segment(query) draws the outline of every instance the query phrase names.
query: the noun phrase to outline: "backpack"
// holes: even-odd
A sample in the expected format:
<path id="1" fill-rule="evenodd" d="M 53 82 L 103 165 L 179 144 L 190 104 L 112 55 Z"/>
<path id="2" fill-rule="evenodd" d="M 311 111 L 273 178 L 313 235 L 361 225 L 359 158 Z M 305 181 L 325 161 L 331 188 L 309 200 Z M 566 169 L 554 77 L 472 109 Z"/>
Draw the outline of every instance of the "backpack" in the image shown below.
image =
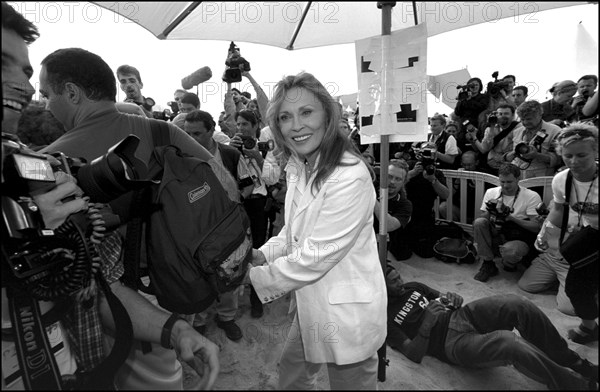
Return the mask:
<path id="1" fill-rule="evenodd" d="M 433 247 L 434 257 L 444 262 L 449 263 L 455 262 L 458 264 L 473 264 L 476 260 L 477 252 L 472 242 L 462 238 L 453 238 L 443 237 L 437 241 Z"/>
<path id="2" fill-rule="evenodd" d="M 135 289 L 139 289 L 155 295 L 160 306 L 170 311 L 183 314 L 193 314 L 204 310 L 212 304 L 219 294 L 237 288 L 245 277 L 252 254 L 252 240 L 249 219 L 242 204 L 231 200 L 209 164 L 205 160 L 185 154 L 176 147 L 167 143 L 169 132 L 166 122 L 152 121 L 152 131 L 155 147 L 148 165 L 150 178 L 161 179 L 160 184 L 154 184 L 134 193 L 132 208 L 137 210 L 127 228 L 127 242 L 124 283 Z M 149 290 L 145 290 L 138 275 L 142 237 L 142 225 L 145 230 L 145 247 L 150 283 Z"/>

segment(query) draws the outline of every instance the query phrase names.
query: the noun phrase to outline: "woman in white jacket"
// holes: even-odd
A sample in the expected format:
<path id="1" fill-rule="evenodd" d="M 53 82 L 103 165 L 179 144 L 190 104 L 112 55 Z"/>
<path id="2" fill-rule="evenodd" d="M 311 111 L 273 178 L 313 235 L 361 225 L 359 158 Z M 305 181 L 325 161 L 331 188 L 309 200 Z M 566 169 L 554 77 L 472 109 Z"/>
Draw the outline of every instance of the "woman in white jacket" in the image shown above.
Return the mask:
<path id="1" fill-rule="evenodd" d="M 295 76 L 288 76 L 278 83 L 267 116 L 277 145 L 287 162 L 286 173 L 288 187 L 285 204 L 285 225 L 278 236 L 272 238 L 253 254 L 253 266 L 248 275 L 262 303 L 270 302 L 291 292 L 290 313 L 293 319 L 279 365 L 279 388 L 284 389 L 315 389 L 317 374 L 323 364 L 327 364 L 331 389 L 377 389 L 377 350 L 385 342 L 387 297 L 383 272 L 379 261 L 373 223 L 373 210 L 376 198 L 369 171 L 350 141 L 337 129 L 341 114 L 337 104 L 320 82 L 311 74 L 301 73 Z"/>

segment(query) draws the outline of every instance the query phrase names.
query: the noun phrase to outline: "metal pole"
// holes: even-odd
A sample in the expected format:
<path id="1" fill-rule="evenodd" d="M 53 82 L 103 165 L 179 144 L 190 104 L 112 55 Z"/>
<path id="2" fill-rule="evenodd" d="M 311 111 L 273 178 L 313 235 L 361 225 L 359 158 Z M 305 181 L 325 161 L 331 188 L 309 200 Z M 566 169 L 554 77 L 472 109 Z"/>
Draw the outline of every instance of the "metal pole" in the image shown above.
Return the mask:
<path id="1" fill-rule="evenodd" d="M 389 153 L 389 135 L 382 134 L 380 141 L 380 212 L 378 242 L 379 242 L 379 257 L 385 275 L 387 260 L 387 224 L 388 194 L 388 175 Z M 382 100 L 384 109 L 382 115 L 382 126 L 386 124 L 387 112 L 387 77 L 385 69 L 390 57 L 387 45 L 382 45 L 382 62 L 384 69 L 382 77 Z M 382 37 L 391 36 L 391 11 L 397 2 L 377 2 L 378 8 L 382 9 Z M 385 341 L 383 345 L 378 351 L 378 380 L 382 382 L 386 381 L 386 367 L 389 361 L 386 356 L 386 345 Z"/>

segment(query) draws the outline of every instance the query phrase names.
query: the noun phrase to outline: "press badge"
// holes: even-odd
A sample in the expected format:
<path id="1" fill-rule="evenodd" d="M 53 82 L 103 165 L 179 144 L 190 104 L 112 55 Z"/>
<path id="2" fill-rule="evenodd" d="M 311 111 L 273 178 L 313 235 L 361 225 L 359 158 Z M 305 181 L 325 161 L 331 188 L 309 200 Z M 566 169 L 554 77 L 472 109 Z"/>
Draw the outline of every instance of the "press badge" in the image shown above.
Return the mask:
<path id="1" fill-rule="evenodd" d="M 3 330 L 2 345 L 2 375 L 6 390 L 23 390 L 24 386 L 22 378 L 21 370 L 19 366 L 18 358 L 16 348 L 14 341 L 14 337 L 9 337 L 9 340 L 5 340 L 8 339 Z M 59 323 L 58 321 L 46 327 L 46 331 L 53 356 L 57 357 L 65 351 L 64 338 L 61 330 L 59 327 Z"/>

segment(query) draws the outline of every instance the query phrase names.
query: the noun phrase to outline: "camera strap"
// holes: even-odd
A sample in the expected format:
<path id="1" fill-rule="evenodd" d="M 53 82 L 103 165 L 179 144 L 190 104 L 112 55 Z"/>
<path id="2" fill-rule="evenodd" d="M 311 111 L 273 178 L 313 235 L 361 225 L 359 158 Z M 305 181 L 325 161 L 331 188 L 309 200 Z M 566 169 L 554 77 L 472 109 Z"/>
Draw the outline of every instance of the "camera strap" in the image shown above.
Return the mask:
<path id="1" fill-rule="evenodd" d="M 520 122 L 514 121 L 507 128 L 503 130 L 497 135 L 493 138 L 493 142 L 492 149 L 514 129 L 519 123 Z"/>
<path id="2" fill-rule="evenodd" d="M 130 317 L 123 305 L 112 292 L 109 286 L 100 273 L 97 273 L 97 282 L 104 293 L 114 320 L 116 333 L 115 341 L 109 355 L 97 366 L 91 372 L 78 372 L 73 375 L 61 376 L 56 360 L 49 343 L 44 324 L 45 317 L 41 316 L 38 301 L 22 288 L 12 285 L 7 285 L 7 295 L 9 302 L 9 311 L 13 328 L 15 345 L 17 357 L 22 374 L 23 385 L 26 390 L 102 389 L 111 388 L 114 376 L 128 355 L 132 344 L 133 329 Z"/>
<path id="3" fill-rule="evenodd" d="M 563 213 L 559 243 L 562 244 L 567 228 L 568 224 L 570 208 L 569 201 L 571 191 L 572 183 L 572 174 L 570 169 L 567 174 L 565 185 L 565 201 L 563 204 Z"/>
<path id="4" fill-rule="evenodd" d="M 24 289 L 10 285 L 6 287 L 9 303 L 9 310 L 15 338 L 15 346 L 25 390 L 62 390 L 61 377 L 54 355 L 53 356 L 42 320 L 38 301 L 29 295 Z"/>

